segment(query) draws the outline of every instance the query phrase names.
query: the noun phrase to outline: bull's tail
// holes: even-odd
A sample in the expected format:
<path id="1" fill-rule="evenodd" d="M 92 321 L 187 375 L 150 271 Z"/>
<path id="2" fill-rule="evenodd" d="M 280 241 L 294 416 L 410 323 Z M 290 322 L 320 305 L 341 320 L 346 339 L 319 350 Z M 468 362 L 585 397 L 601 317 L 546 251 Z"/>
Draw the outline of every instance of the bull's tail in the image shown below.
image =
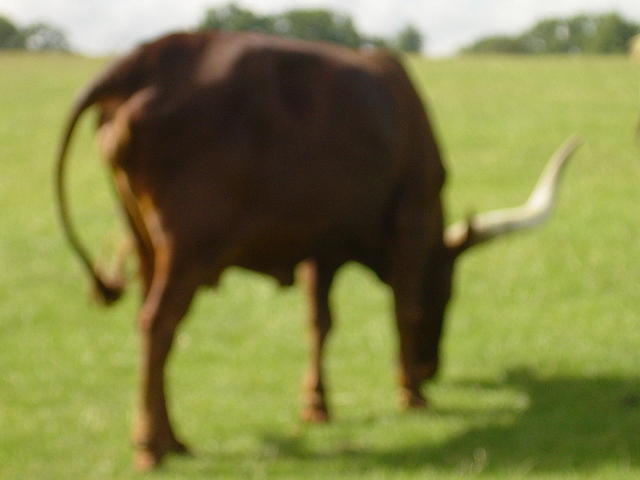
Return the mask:
<path id="1" fill-rule="evenodd" d="M 101 304 L 108 305 L 118 300 L 124 289 L 124 281 L 120 279 L 107 279 L 95 266 L 91 260 L 88 252 L 81 242 L 71 222 L 67 194 L 65 188 L 65 171 L 67 154 L 74 129 L 83 112 L 99 100 L 100 90 L 99 83 L 90 86 L 77 99 L 70 114 L 58 153 L 57 158 L 55 177 L 55 192 L 59 215 L 64 233 L 72 248 L 91 277 L 93 284 L 94 295 Z"/>

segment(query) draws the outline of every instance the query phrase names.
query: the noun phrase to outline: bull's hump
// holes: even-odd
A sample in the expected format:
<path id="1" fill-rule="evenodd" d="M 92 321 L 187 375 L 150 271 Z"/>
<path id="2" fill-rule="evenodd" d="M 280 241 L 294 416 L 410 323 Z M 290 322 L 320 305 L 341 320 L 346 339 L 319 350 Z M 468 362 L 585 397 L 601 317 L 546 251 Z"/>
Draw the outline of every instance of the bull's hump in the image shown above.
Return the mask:
<path id="1" fill-rule="evenodd" d="M 287 67 L 295 63 L 298 70 L 317 70 L 319 66 L 327 69 L 342 66 L 358 66 L 364 68 L 368 63 L 367 57 L 355 51 L 335 45 L 322 44 L 255 33 L 221 32 L 207 37 L 207 46 L 201 50 L 199 61 L 194 71 L 194 79 L 200 85 L 248 75 L 258 78 L 281 68 L 284 63 Z"/>

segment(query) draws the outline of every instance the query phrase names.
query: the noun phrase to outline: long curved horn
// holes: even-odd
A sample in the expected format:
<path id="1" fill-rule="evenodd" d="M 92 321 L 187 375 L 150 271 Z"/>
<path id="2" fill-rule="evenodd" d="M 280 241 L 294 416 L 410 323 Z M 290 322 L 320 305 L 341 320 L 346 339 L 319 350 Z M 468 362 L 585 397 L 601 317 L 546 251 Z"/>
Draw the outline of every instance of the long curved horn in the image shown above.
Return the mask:
<path id="1" fill-rule="evenodd" d="M 446 228 L 444 241 L 447 247 L 459 254 L 471 247 L 492 239 L 503 234 L 534 227 L 545 221 L 551 213 L 557 193 L 563 170 L 572 154 L 582 143 L 582 139 L 578 137 L 572 137 L 561 145 L 548 162 L 526 203 L 518 207 L 491 211 L 474 216 L 468 220 L 458 222 Z"/>

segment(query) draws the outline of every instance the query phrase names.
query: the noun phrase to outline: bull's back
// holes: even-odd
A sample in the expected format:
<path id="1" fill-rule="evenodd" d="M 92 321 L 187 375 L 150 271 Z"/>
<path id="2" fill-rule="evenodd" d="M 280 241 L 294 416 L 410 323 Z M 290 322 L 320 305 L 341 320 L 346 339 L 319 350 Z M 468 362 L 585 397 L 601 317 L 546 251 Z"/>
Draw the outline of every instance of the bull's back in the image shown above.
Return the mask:
<path id="1" fill-rule="evenodd" d="M 394 195 L 416 161 L 406 151 L 412 139 L 407 136 L 415 121 L 400 86 L 390 83 L 387 67 L 373 59 L 345 49 L 250 34 L 218 34 L 210 35 L 179 35 L 142 48 L 137 54 L 145 58 L 148 78 L 141 82 L 138 90 L 148 94 L 130 115 L 130 152 L 124 167 L 162 212 L 166 227 L 174 231 L 175 236 L 200 245 L 219 245 L 235 252 L 229 262 L 267 271 L 294 262 L 323 249 L 342 250 L 340 256 L 367 256 L 378 250 L 393 211 Z M 170 67 L 177 60 L 182 69 Z"/>

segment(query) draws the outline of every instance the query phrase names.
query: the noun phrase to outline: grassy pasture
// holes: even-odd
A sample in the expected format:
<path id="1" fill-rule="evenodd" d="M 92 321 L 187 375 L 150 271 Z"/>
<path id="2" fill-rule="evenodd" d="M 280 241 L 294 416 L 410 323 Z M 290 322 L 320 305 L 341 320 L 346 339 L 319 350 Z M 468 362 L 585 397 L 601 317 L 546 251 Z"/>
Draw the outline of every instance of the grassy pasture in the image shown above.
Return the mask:
<path id="1" fill-rule="evenodd" d="M 556 215 L 548 225 L 534 233 L 508 238 L 469 253 L 460 263 L 444 346 L 445 364 L 439 380 L 427 388 L 433 407 L 423 414 L 397 412 L 393 368 L 395 343 L 388 292 L 366 270 L 351 264 L 342 271 L 333 292 L 337 321 L 327 357 L 335 422 L 326 426 L 306 426 L 297 420 L 299 382 L 305 358 L 303 303 L 298 289 L 278 290 L 270 280 L 242 271 L 229 271 L 217 293 L 200 295 L 181 331 L 168 373 L 177 428 L 196 449 L 195 459 L 170 459 L 154 478 L 423 479 L 427 478 L 636 479 L 640 474 L 640 267 L 639 216 L 640 158 L 633 131 L 640 112 L 638 66 L 625 58 L 509 58 L 489 57 L 439 60 L 407 59 L 411 73 L 429 105 L 450 168 L 446 199 L 452 221 L 468 213 L 522 202 L 549 154 L 569 133 L 580 133 L 587 141 L 568 172 Z M 137 338 L 133 320 L 136 307 L 135 290 L 113 309 L 103 311 L 86 300 L 84 277 L 61 238 L 53 208 L 50 171 L 63 121 L 74 94 L 105 61 L 63 56 L 0 54 L 0 479 L 136 479 L 130 468 L 129 427 L 136 385 Z M 91 137 L 91 121 L 83 122 L 71 154 L 74 216 L 94 252 L 107 256 L 119 229 L 113 201 Z"/>

